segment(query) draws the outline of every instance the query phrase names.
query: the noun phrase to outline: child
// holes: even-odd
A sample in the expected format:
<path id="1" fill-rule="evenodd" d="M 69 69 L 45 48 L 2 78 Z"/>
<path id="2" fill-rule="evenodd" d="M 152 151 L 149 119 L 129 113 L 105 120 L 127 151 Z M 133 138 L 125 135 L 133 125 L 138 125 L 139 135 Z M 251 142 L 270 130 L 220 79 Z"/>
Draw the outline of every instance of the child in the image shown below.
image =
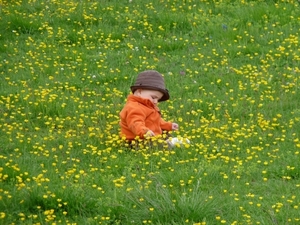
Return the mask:
<path id="1" fill-rule="evenodd" d="M 127 101 L 125 105 L 120 114 L 121 137 L 123 137 L 130 142 L 131 142 L 137 137 L 144 139 L 148 137 L 163 135 L 163 131 L 167 131 L 178 130 L 179 127 L 177 123 L 169 122 L 162 119 L 160 111 L 157 105 L 158 102 L 166 101 L 170 98 L 168 90 L 165 87 L 163 76 L 158 72 L 154 70 L 149 70 L 139 73 L 135 83 L 131 88 L 132 93 L 127 97 Z"/>

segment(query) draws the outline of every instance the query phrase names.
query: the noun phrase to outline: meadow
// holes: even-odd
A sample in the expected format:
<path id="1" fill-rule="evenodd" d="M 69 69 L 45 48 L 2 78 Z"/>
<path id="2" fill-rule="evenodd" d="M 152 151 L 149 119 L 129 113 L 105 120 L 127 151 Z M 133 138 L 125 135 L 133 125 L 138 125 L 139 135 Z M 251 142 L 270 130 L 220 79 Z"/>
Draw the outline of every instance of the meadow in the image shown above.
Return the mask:
<path id="1" fill-rule="evenodd" d="M 268 0 L 264 1 L 232 0 L 131 0 L 127 1 L 111 0 L 48 0 L 1 0 L 0 8 L 0 224 L 185 224 L 200 225 L 233 224 L 300 224 L 300 106 L 299 102 L 300 50 L 299 44 L 300 30 L 300 2 L 296 0 Z M 155 69 L 163 74 L 171 96 L 170 100 L 159 105 L 164 119 L 177 122 L 181 128 L 171 135 L 190 139 L 191 143 L 170 149 L 156 148 L 141 148 L 133 151 L 123 145 L 119 135 L 119 113 L 138 73 L 148 69 Z"/>

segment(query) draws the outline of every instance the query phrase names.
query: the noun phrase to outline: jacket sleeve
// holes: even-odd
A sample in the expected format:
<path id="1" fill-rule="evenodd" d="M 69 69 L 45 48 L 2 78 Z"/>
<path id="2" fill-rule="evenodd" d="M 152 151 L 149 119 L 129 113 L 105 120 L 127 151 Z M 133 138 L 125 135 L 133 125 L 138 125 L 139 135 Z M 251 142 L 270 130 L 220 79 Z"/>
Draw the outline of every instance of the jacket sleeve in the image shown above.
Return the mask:
<path id="1" fill-rule="evenodd" d="M 160 122 L 160 126 L 162 130 L 171 131 L 172 129 L 172 123 L 170 122 L 164 121 L 161 117 Z"/>
<path id="2" fill-rule="evenodd" d="M 147 132 L 150 129 L 145 126 L 146 113 L 143 111 L 142 110 L 140 111 L 135 108 L 130 108 L 132 107 L 128 108 L 126 118 L 127 116 L 127 122 L 128 128 L 132 131 L 135 136 L 139 136 L 140 138 L 144 138 L 144 136 Z"/>

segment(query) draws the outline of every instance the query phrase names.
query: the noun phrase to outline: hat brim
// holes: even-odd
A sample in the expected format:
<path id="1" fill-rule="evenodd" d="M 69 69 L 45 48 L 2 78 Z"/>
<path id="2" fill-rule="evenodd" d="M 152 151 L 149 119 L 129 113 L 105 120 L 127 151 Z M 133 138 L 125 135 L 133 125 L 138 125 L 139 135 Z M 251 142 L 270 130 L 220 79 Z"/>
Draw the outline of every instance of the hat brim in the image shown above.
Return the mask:
<path id="1" fill-rule="evenodd" d="M 157 102 L 160 102 L 168 100 L 170 97 L 169 93 L 167 89 L 162 89 L 150 86 L 144 86 L 141 85 L 137 86 L 132 86 L 130 87 L 133 94 L 137 89 L 145 89 L 152 90 L 161 91 L 159 92 L 163 93 L 163 94 L 162 98 Z"/>

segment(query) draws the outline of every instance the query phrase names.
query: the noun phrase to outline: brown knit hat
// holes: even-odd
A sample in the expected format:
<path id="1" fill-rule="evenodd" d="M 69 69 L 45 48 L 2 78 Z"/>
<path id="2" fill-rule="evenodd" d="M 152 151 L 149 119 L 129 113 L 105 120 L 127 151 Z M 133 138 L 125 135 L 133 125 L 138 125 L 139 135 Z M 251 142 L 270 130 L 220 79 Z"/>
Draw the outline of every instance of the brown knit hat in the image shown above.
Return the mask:
<path id="1" fill-rule="evenodd" d="M 159 100 L 159 102 L 168 100 L 170 98 L 168 90 L 165 88 L 164 79 L 162 75 L 158 72 L 154 70 L 148 70 L 138 74 L 136 81 L 134 85 L 130 87 L 133 94 L 137 89 L 146 89 L 155 90 L 159 91 L 163 93 L 163 97 Z"/>

